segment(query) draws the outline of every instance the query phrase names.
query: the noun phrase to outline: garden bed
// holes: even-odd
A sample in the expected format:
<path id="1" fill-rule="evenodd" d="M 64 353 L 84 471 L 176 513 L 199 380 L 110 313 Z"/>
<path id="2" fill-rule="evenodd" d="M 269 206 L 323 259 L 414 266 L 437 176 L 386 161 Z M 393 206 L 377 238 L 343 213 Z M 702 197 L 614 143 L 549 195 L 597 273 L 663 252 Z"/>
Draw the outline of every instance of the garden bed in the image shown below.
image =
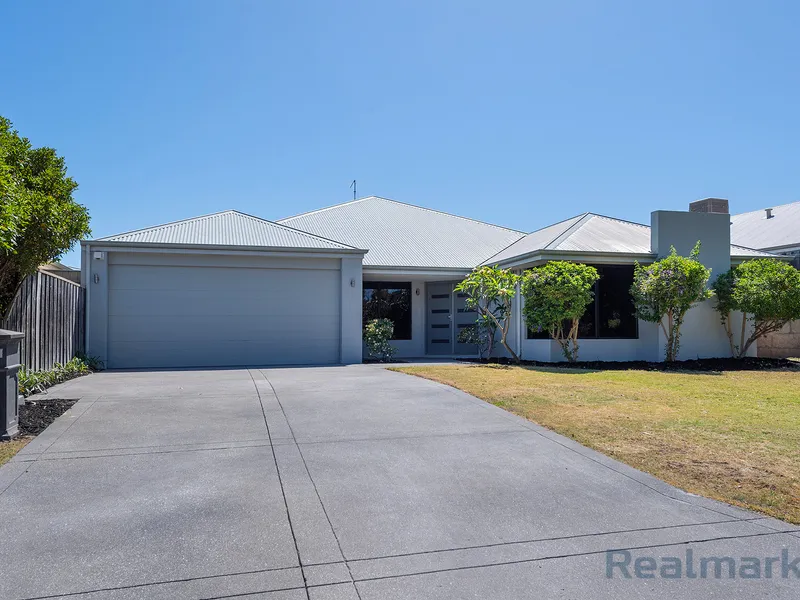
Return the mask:
<path id="1" fill-rule="evenodd" d="M 29 400 L 20 406 L 19 411 L 19 436 L 36 436 L 46 429 L 48 426 L 78 401 L 74 399 L 37 399 L 33 400 Z"/>
<path id="2" fill-rule="evenodd" d="M 523 366 L 596 370 L 635 370 L 658 371 L 689 371 L 706 372 L 739 371 L 794 370 L 800 371 L 800 361 L 790 359 L 745 357 L 741 359 L 731 358 L 712 358 L 667 362 L 627 361 L 580 361 L 573 363 L 565 362 L 549 362 L 522 360 L 519 364 Z M 507 358 L 477 359 L 471 359 L 463 358 L 458 361 L 483 364 L 514 364 Z"/>

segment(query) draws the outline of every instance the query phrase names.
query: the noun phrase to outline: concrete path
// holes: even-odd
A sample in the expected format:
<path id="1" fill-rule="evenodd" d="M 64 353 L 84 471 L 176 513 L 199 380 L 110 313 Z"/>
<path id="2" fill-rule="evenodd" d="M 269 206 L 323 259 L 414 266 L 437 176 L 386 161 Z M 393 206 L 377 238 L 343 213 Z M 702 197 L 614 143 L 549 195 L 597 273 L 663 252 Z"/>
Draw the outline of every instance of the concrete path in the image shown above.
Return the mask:
<path id="1" fill-rule="evenodd" d="M 800 556 L 800 528 L 688 494 L 452 388 L 371 366 L 315 368 L 103 373 L 72 381 L 50 391 L 50 396 L 81 400 L 0 471 L 0 599 L 47 598 L 99 600 L 235 598 L 273 600 L 525 599 L 716 598 L 800 598 L 800 580 L 790 567 Z M 718 562 L 725 578 L 714 580 L 715 562 L 708 563 L 707 579 L 700 577 L 700 559 L 717 556 L 735 558 L 735 579 L 728 578 L 729 561 Z M 628 550 L 631 564 L 606 575 L 608 549 Z M 661 557 L 680 558 L 682 579 L 665 579 L 660 574 L 676 574 L 675 563 Z M 693 553 L 694 578 L 686 577 L 687 551 Z M 741 558 L 758 557 L 761 577 L 753 580 L 754 563 Z M 622 551 L 611 558 L 625 563 Z"/>

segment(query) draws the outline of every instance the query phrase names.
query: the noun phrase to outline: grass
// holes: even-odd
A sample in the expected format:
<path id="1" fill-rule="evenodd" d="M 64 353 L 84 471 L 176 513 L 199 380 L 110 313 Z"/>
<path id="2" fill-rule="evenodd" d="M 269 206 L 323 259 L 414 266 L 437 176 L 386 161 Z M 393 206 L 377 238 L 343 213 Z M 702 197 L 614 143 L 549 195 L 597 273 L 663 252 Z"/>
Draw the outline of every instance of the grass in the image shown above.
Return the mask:
<path id="1" fill-rule="evenodd" d="M 488 365 L 444 365 L 394 368 L 396 370 L 449 384 L 651 474 L 681 489 L 800 524 L 800 370 L 708 373 L 632 371 L 591 371 Z"/>
<path id="2" fill-rule="evenodd" d="M 30 438 L 20 438 L 9 441 L 0 442 L 0 467 L 7 462 L 30 441 Z"/>

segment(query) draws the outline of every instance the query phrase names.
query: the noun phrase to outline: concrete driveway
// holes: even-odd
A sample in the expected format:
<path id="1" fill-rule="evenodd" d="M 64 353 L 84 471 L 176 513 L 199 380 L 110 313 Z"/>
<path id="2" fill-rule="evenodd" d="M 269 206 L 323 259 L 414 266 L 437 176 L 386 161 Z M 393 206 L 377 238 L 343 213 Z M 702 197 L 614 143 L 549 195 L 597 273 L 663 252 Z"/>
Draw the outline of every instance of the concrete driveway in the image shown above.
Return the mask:
<path id="1" fill-rule="evenodd" d="M 49 392 L 51 396 L 81 400 L 0 471 L 0 599 L 52 597 L 97 600 L 234 598 L 276 600 L 523 599 L 714 598 L 799 598 L 800 580 L 790 567 L 800 556 L 800 529 L 716 502 L 692 496 L 452 388 L 371 366 L 317 368 L 103 373 L 65 383 Z M 606 574 L 608 549 L 628 550 L 631 564 Z M 680 558 L 682 579 L 661 578 L 662 557 Z M 728 578 L 729 561 L 707 562 L 707 579 L 700 575 L 700 560 L 711 556 L 735 559 L 735 579 Z M 761 578 L 740 578 L 755 572 L 742 557 L 758 558 Z M 687 550 L 691 552 L 695 578 L 687 577 Z M 628 559 L 622 551 L 611 558 L 623 564 Z M 724 579 L 713 579 L 718 563 Z M 676 573 L 673 560 L 664 575 Z"/>

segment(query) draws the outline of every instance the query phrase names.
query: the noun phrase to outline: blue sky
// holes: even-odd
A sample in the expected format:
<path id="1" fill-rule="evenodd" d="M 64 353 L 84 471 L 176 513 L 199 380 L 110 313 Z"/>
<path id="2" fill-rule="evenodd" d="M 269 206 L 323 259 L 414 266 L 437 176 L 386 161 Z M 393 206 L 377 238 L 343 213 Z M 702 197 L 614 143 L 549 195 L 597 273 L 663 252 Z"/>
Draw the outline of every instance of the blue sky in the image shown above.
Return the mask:
<path id="1" fill-rule="evenodd" d="M 150 0 L 101 2 L 34 0 L 0 5 L 4 64 L 0 82 L 0 112 L 35 144 L 56 147 L 80 186 L 75 197 L 90 209 L 95 237 L 231 208 L 274 219 L 352 199 L 349 183 L 357 178 L 359 196 L 379 195 L 529 231 L 586 210 L 647 223 L 652 209 L 685 209 L 689 201 L 708 196 L 729 197 L 733 213 L 799 200 L 800 50 L 796 35 L 800 6 L 795 2 L 609 1 L 518 2 L 452 1 L 357 2 Z M 76 266 L 80 258 L 74 250 L 63 261 Z"/>

